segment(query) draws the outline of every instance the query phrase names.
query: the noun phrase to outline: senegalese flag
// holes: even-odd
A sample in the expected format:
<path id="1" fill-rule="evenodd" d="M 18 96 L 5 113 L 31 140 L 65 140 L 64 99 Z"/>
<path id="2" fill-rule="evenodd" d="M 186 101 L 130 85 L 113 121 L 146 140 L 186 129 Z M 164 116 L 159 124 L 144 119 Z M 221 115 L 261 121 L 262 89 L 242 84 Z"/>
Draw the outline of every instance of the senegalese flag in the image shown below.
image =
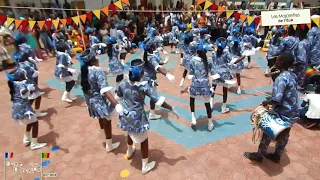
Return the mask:
<path id="1" fill-rule="evenodd" d="M 48 159 L 50 157 L 50 153 L 42 153 L 42 158 L 44 159 Z"/>
<path id="2" fill-rule="evenodd" d="M 5 158 L 13 158 L 13 152 L 5 152 Z"/>

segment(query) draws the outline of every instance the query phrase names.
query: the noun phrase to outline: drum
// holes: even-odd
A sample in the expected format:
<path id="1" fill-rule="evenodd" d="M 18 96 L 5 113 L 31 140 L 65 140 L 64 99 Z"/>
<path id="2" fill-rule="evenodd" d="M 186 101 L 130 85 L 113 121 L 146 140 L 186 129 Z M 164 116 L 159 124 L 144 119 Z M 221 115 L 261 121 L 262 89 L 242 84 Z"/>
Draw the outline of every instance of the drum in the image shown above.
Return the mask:
<path id="1" fill-rule="evenodd" d="M 277 141 L 282 138 L 283 135 L 287 133 L 287 131 L 289 131 L 291 127 L 290 123 L 285 122 L 273 111 L 269 108 L 263 107 L 265 106 L 259 105 L 253 112 L 251 116 L 252 125 L 254 126 L 253 132 L 253 136 L 252 140 L 255 142 L 261 135 L 261 130 L 271 139 L 275 141 Z M 257 138 L 256 139 L 256 135 L 257 131 L 259 133 Z"/>

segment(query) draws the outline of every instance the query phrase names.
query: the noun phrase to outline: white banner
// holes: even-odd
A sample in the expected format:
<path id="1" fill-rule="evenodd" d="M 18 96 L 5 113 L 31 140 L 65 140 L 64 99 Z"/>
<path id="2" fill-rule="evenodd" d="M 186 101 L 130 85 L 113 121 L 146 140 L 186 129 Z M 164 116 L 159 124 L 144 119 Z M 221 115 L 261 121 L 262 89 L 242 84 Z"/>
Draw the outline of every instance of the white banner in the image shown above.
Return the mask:
<path id="1" fill-rule="evenodd" d="M 310 10 L 308 9 L 302 9 L 300 10 L 292 10 L 266 11 L 262 11 L 261 14 L 261 20 L 262 26 L 271 26 L 282 25 L 301 24 L 307 24 L 311 23 L 310 12 Z"/>

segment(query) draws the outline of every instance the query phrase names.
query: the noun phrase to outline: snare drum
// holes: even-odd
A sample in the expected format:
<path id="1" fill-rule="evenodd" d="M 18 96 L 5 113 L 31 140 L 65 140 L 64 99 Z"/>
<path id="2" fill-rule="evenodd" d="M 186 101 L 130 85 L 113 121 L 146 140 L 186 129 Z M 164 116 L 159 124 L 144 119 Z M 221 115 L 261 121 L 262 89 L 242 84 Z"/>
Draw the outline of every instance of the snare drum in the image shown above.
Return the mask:
<path id="1" fill-rule="evenodd" d="M 291 127 L 290 123 L 288 123 L 282 120 L 276 113 L 269 109 L 261 105 L 260 104 L 253 112 L 251 116 L 251 120 L 253 125 L 254 125 L 254 132 L 253 139 L 255 139 L 255 133 L 259 130 L 261 130 L 273 140 L 278 141 L 276 140 L 281 139 L 282 135 L 289 131 Z"/>

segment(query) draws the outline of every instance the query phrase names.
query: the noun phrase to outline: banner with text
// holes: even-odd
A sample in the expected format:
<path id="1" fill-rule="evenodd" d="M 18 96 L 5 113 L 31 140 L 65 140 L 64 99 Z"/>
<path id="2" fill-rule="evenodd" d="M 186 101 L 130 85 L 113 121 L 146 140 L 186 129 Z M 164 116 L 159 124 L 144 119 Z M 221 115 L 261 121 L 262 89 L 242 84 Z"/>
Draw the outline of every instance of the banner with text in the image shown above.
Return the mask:
<path id="1" fill-rule="evenodd" d="M 310 10 L 308 9 L 302 9 L 300 10 L 291 10 L 271 11 L 262 11 L 261 14 L 261 22 L 262 26 L 271 26 L 282 25 L 301 24 L 307 24 L 311 23 L 310 12 Z"/>

